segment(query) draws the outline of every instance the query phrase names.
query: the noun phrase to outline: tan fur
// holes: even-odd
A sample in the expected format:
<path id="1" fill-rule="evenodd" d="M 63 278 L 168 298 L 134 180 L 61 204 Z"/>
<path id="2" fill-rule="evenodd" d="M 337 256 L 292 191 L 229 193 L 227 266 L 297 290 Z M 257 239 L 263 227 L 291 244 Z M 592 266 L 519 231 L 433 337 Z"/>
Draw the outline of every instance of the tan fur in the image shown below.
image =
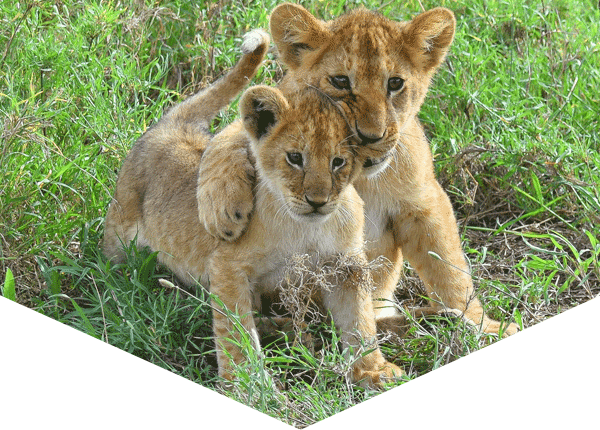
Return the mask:
<path id="1" fill-rule="evenodd" d="M 282 60 L 290 69 L 279 86 L 286 95 L 310 85 L 326 94 L 342 108 L 346 119 L 362 142 L 358 149 L 360 155 L 366 157 L 365 176 L 355 184 L 365 203 L 367 254 L 369 258 L 385 255 L 393 267 L 375 274 L 377 289 L 373 294 L 378 320 L 387 322 L 397 316 L 392 302 L 401 272 L 404 255 L 422 279 L 433 304 L 430 308 L 415 310 L 419 314 L 427 314 L 449 307 L 486 332 L 512 334 L 518 330 L 514 323 L 504 327 L 487 317 L 477 296 L 461 246 L 455 218 L 449 198 L 435 179 L 431 152 L 417 115 L 426 95 L 432 77 L 444 58 L 454 37 L 455 20 L 451 11 L 440 7 L 423 13 L 408 22 L 396 22 L 364 9 L 358 9 L 329 22 L 320 21 L 299 5 L 281 4 L 271 14 L 271 31 Z M 252 209 L 252 169 L 246 159 L 235 154 L 235 140 L 229 140 L 230 146 L 211 147 L 206 162 L 206 178 L 217 172 L 230 179 L 228 185 L 236 193 L 224 193 L 221 184 L 200 182 L 198 191 L 199 217 L 209 232 L 231 242 L 242 234 Z M 334 83 L 337 76 L 348 77 L 349 88 L 341 88 Z M 405 81 L 399 90 L 390 91 L 393 77 Z M 222 213 L 238 213 L 238 217 L 224 217 Z M 390 136 L 398 136 L 390 149 Z M 235 179 L 243 175 L 244 181 Z"/>
<path id="2" fill-rule="evenodd" d="M 266 33 L 254 30 L 246 36 L 242 45 L 243 57 L 229 74 L 208 88 L 169 110 L 161 119 L 159 123 L 148 129 L 136 143 L 125 160 L 119 175 L 113 200 L 109 207 L 105 223 L 105 236 L 103 240 L 103 253 L 117 263 L 123 261 L 122 239 L 137 236 L 137 242 L 141 247 L 149 244 L 142 233 L 140 224 L 143 219 L 143 205 L 150 195 L 159 205 L 161 201 L 168 201 L 177 195 L 178 190 L 175 184 L 170 185 L 165 182 L 166 178 L 182 176 L 190 178 L 190 185 L 195 184 L 199 160 L 211 139 L 209 131 L 210 120 L 237 95 L 255 74 L 267 51 L 270 39 Z M 165 163 L 167 159 L 174 162 Z M 165 184 L 169 187 L 163 190 Z"/>
<path id="3" fill-rule="evenodd" d="M 241 338 L 224 309 L 238 314 L 243 328 L 259 349 L 257 331 L 253 316 L 257 296 L 278 291 L 287 259 L 297 254 L 308 254 L 315 267 L 342 261 L 346 258 L 366 263 L 363 247 L 363 204 L 351 183 L 361 171 L 364 160 L 355 156 L 354 147 L 349 141 L 352 132 L 347 126 L 338 107 L 316 90 L 306 89 L 286 98 L 278 89 L 260 86 L 247 89 L 240 102 L 241 120 L 235 122 L 211 139 L 200 127 L 207 124 L 219 108 L 223 107 L 255 71 L 268 45 L 267 34 L 262 34 L 262 43 L 244 56 L 232 72 L 213 86 L 175 107 L 137 141 L 125 161 L 118 180 L 114 199 L 107 214 L 104 247 L 106 255 L 117 259 L 122 256 L 121 242 L 126 244 L 133 240 L 158 252 L 158 260 L 190 285 L 200 279 L 220 301 L 213 301 L 213 327 L 216 339 L 219 374 L 226 379 L 233 379 L 232 363 L 241 364 L 245 359 L 243 351 L 230 340 Z M 255 163 L 257 175 L 256 205 L 245 236 L 236 242 L 224 242 L 210 235 L 199 222 L 196 195 L 197 182 L 203 175 L 201 170 L 203 151 L 207 144 L 218 146 L 232 140 L 246 146 Z M 359 353 L 365 347 L 373 350 L 354 361 L 351 378 L 368 386 L 380 386 L 384 381 L 402 375 L 401 369 L 386 361 L 376 345 L 376 326 L 371 296 L 372 280 L 368 272 L 348 266 L 334 288 L 325 288 L 318 292 L 319 299 L 331 314 L 345 346 Z"/>

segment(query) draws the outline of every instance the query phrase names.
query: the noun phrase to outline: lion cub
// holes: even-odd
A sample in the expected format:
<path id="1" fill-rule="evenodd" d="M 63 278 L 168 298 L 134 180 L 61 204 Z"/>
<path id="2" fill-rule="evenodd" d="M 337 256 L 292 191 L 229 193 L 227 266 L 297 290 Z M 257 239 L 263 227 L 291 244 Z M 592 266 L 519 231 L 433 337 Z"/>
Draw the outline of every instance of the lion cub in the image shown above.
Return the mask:
<path id="1" fill-rule="evenodd" d="M 382 329 L 393 329 L 402 323 L 393 304 L 405 257 L 418 273 L 431 300 L 431 307 L 414 310 L 415 314 L 426 314 L 448 309 L 490 333 L 514 334 L 518 329 L 514 323 L 503 325 L 487 316 L 478 298 L 461 245 L 456 221 L 450 200 L 435 178 L 431 151 L 417 115 L 425 98 L 431 79 L 445 58 L 454 37 L 456 21 L 452 12 L 444 8 L 436 8 L 420 14 L 407 22 L 395 22 L 381 15 L 361 8 L 327 22 L 320 21 L 300 5 L 285 3 L 274 8 L 270 18 L 271 32 L 281 60 L 289 68 L 279 87 L 286 93 L 309 86 L 317 88 L 339 106 L 360 143 L 356 153 L 366 157 L 363 176 L 354 184 L 365 203 L 367 255 L 371 260 L 383 255 L 391 265 L 374 274 L 377 287 L 373 294 L 378 326 Z M 236 140 L 232 139 L 217 148 L 210 147 L 204 162 L 205 178 L 213 178 L 218 171 L 222 177 L 212 180 L 200 180 L 198 185 L 199 217 L 208 232 L 227 241 L 235 241 L 244 231 L 247 220 L 253 209 L 252 165 L 236 147 Z"/>
<path id="2" fill-rule="evenodd" d="M 121 244 L 136 240 L 139 246 L 148 246 L 159 253 L 157 258 L 187 283 L 210 283 L 210 290 L 220 301 L 213 301 L 213 327 L 216 339 L 219 375 L 227 379 L 234 379 L 232 363 L 242 363 L 245 359 L 241 350 L 231 339 L 239 339 L 240 335 L 218 304 L 239 315 L 241 323 L 259 349 L 257 330 L 252 313 L 257 295 L 273 293 L 280 287 L 286 261 L 294 255 L 310 254 L 314 265 L 334 264 L 347 259 L 367 263 L 363 248 L 363 204 L 351 183 L 361 171 L 364 161 L 356 157 L 350 139 L 352 134 L 338 108 L 316 90 L 310 88 L 286 97 L 278 90 L 264 86 L 253 87 L 246 91 L 240 101 L 241 120 L 233 123 L 211 139 L 217 144 L 230 139 L 243 140 L 254 163 L 257 177 L 256 206 L 245 235 L 235 243 L 218 240 L 207 232 L 198 219 L 196 190 L 203 151 L 209 138 L 202 129 L 212 118 L 223 98 L 222 89 L 226 88 L 226 99 L 246 81 L 239 76 L 251 76 L 269 41 L 265 33 L 258 33 L 263 40 L 253 51 L 245 55 L 235 69 L 220 82 L 177 106 L 137 142 L 126 159 L 118 180 L 114 199 L 107 214 L 104 250 L 107 256 L 119 258 L 122 253 Z M 371 351 L 357 359 L 352 368 L 352 379 L 365 385 L 380 386 L 384 380 L 400 376 L 401 369 L 386 361 L 377 347 L 371 349 L 376 340 L 376 327 L 371 295 L 372 280 L 359 264 L 347 268 L 343 276 L 338 275 L 334 288 L 321 288 L 318 299 L 330 313 L 346 347 L 361 348 L 366 344 Z"/>

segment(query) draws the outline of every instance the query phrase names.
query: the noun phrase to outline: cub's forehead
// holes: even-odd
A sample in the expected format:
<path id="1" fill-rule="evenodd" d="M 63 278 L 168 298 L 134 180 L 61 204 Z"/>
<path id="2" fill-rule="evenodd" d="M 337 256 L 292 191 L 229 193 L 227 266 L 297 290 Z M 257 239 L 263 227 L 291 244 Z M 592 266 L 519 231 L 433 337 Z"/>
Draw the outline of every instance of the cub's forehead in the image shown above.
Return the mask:
<path id="1" fill-rule="evenodd" d="M 330 28 L 336 45 L 349 45 L 359 49 L 374 49 L 373 54 L 377 54 L 381 49 L 385 49 L 388 43 L 400 37 L 401 24 L 394 22 L 383 16 L 370 11 L 358 11 L 358 13 L 342 16 L 339 21 L 334 21 Z"/>
<path id="2" fill-rule="evenodd" d="M 353 133 L 347 124 L 344 118 L 339 114 L 332 114 L 332 112 L 314 112 L 316 115 L 294 115 L 294 110 L 288 113 L 293 117 L 285 126 L 283 132 L 290 138 L 302 145 L 319 145 L 328 144 L 333 146 L 348 145 L 352 143 Z"/>
<path id="3" fill-rule="evenodd" d="M 319 148 L 331 150 L 339 150 L 353 143 L 353 133 L 340 111 L 331 101 L 323 100 L 322 95 L 303 97 L 293 100 L 287 113 L 281 131 L 290 144 L 298 149 Z"/>
<path id="4" fill-rule="evenodd" d="M 360 69 L 375 74 L 382 70 L 392 70 L 397 66 L 402 43 L 401 29 L 406 23 L 393 21 L 377 13 L 365 10 L 358 10 L 341 17 L 331 23 L 332 40 L 329 46 L 337 64 L 349 70 Z"/>

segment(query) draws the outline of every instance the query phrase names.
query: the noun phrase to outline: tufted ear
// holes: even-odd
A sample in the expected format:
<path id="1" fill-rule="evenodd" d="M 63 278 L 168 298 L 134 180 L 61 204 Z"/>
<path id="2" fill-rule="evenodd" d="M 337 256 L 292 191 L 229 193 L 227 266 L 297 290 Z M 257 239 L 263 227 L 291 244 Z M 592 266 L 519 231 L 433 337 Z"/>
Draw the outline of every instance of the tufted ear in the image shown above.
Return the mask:
<path id="1" fill-rule="evenodd" d="M 273 127 L 279 122 L 283 113 L 289 106 L 287 101 L 279 90 L 275 88 L 262 85 L 258 85 L 250 88 L 244 93 L 239 103 L 241 116 L 243 120 L 244 127 L 254 141 L 259 141 L 270 132 Z"/>
<path id="2" fill-rule="evenodd" d="M 286 65 L 292 69 L 298 68 L 302 64 L 304 55 L 309 52 L 317 49 L 328 41 L 330 37 L 330 32 L 326 27 L 324 22 L 317 19 L 313 15 L 300 5 L 288 3 L 283 3 L 275 8 L 271 14 L 270 21 L 270 31 L 281 58 Z"/>
<path id="3" fill-rule="evenodd" d="M 418 15 L 412 20 L 408 24 L 403 30 L 404 46 L 410 48 L 411 60 L 418 68 L 425 72 L 429 72 L 435 70 L 443 61 L 453 40 L 455 32 L 456 22 L 454 15 L 451 11 L 445 8 L 438 7 Z"/>

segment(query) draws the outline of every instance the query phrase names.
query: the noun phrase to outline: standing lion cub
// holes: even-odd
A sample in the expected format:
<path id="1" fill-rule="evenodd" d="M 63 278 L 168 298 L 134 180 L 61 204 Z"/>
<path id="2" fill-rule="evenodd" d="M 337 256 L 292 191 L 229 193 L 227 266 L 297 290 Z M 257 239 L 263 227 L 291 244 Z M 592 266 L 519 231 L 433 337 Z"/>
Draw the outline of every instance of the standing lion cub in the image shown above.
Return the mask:
<path id="1" fill-rule="evenodd" d="M 108 257 L 118 260 L 123 258 L 122 244 L 135 240 L 138 246 L 147 246 L 158 252 L 159 261 L 188 283 L 210 283 L 210 290 L 228 310 L 237 313 L 243 326 L 259 348 L 257 332 L 252 313 L 256 296 L 275 292 L 280 284 L 287 259 L 295 255 L 309 254 L 313 265 L 334 264 L 349 260 L 366 263 L 363 247 L 363 204 L 351 183 L 360 173 L 365 160 L 356 156 L 351 139 L 352 135 L 338 107 L 316 90 L 308 88 L 286 97 L 277 89 L 261 86 L 247 89 L 240 102 L 241 121 L 235 122 L 212 138 L 206 130 L 210 120 L 243 86 L 255 72 L 266 51 L 269 39 L 265 33 L 254 31 L 247 36 L 241 48 L 245 54 L 233 70 L 222 80 L 172 109 L 137 141 L 124 162 L 105 223 L 104 252 Z M 217 145 L 232 139 L 247 148 L 257 174 L 256 205 L 245 235 L 233 244 L 215 238 L 206 231 L 198 219 L 196 190 L 203 153 L 208 143 Z M 338 274 L 333 288 L 321 288 L 317 298 L 331 314 L 345 346 L 358 349 L 366 345 L 371 351 L 357 358 L 352 369 L 352 380 L 379 387 L 384 381 L 402 375 L 401 369 L 386 361 L 376 345 L 376 326 L 371 296 L 372 284 L 370 276 L 357 265 L 348 265 L 342 276 Z M 213 300 L 213 326 L 216 339 L 219 374 L 226 379 L 234 378 L 232 363 L 244 362 L 242 350 L 232 340 L 241 337 L 217 303 Z"/>

